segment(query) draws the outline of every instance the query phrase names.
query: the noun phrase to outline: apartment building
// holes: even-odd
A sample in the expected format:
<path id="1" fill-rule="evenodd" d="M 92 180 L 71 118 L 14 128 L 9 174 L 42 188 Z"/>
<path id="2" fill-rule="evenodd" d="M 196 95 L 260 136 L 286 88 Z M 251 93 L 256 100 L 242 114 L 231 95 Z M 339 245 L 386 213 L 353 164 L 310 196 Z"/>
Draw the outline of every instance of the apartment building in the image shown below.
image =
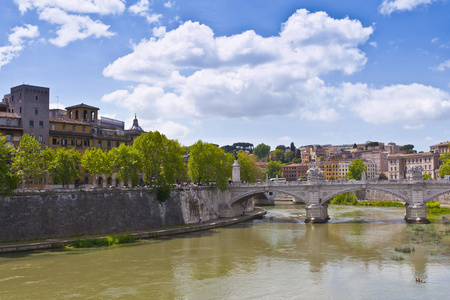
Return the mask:
<path id="1" fill-rule="evenodd" d="M 388 156 L 388 165 L 389 169 L 388 174 L 388 179 L 401 180 L 406 178 L 406 173 L 409 167 L 415 165 L 422 166 L 423 170 L 423 174 L 427 174 L 431 176 L 431 178 L 436 179 L 440 176 L 438 175 L 439 163 L 439 153 L 425 152 L 426 153 L 403 154 L 392 154 Z"/>
<path id="2" fill-rule="evenodd" d="M 306 163 L 293 163 L 295 164 L 284 165 L 282 169 L 282 177 L 286 179 L 286 181 L 296 181 L 299 179 L 306 178 L 306 173 L 309 169 L 309 165 Z"/>

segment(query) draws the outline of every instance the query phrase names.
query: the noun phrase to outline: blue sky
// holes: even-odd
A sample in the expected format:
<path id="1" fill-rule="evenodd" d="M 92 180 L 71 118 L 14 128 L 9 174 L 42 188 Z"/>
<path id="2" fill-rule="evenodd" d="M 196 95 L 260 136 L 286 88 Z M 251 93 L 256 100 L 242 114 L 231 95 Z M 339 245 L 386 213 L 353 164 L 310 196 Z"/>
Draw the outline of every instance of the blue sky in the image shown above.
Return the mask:
<path id="1" fill-rule="evenodd" d="M 221 145 L 237 142 L 266 143 L 274 148 L 278 145 L 339 144 L 363 143 L 367 141 L 415 145 L 415 150 L 428 151 L 430 145 L 449 140 L 450 98 L 450 7 L 448 0 L 378 0 L 361 2 L 356 0 L 332 1 L 284 1 L 116 0 L 4 0 L 2 7 L 0 53 L 0 91 L 7 94 L 12 86 L 27 84 L 50 87 L 51 107 L 64 107 L 82 103 L 99 107 L 101 115 L 123 120 L 129 128 L 136 113 L 144 130 L 157 130 L 185 145 L 191 145 L 199 139 Z"/>

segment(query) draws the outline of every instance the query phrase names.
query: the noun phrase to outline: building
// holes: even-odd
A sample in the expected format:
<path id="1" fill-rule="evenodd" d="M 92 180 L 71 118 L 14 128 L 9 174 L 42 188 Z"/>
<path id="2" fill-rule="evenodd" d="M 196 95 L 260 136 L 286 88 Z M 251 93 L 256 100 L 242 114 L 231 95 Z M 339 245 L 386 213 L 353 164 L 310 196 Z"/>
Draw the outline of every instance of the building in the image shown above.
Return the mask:
<path id="1" fill-rule="evenodd" d="M 12 143 L 15 147 L 19 146 L 20 141 L 20 137 L 21 137 L 23 133 L 23 129 L 21 123 L 21 118 L 17 114 L 13 113 L 0 111 L 0 135 L 6 136 L 6 141 Z"/>
<path id="2" fill-rule="evenodd" d="M 448 141 L 446 142 L 442 142 L 438 144 L 430 146 L 430 152 L 435 153 L 444 154 L 442 153 L 449 152 L 449 148 L 450 142 Z"/>
<path id="3" fill-rule="evenodd" d="M 388 156 L 388 167 L 389 165 L 388 179 L 399 180 L 405 179 L 407 171 L 409 167 L 414 165 L 418 166 L 422 166 L 423 170 L 423 174 L 427 174 L 431 176 L 431 178 L 436 179 L 438 178 L 439 160 L 439 153 L 425 152 L 426 153 L 402 154 L 392 154 Z"/>
<path id="4" fill-rule="evenodd" d="M 49 88 L 27 85 L 22 85 L 11 88 L 10 94 L 4 96 L 4 102 L 8 105 L 7 112 L 16 114 L 20 119 L 20 124 L 22 128 L 22 134 L 29 134 L 34 136 L 41 144 L 43 149 L 44 148 L 49 145 Z"/>
<path id="5" fill-rule="evenodd" d="M 339 162 L 335 161 L 324 161 L 317 164 L 317 166 L 321 168 L 324 172 L 324 176 L 326 180 L 338 180 L 339 178 Z"/>
<path id="6" fill-rule="evenodd" d="M 299 179 L 306 179 L 306 173 L 309 169 L 309 165 L 305 163 L 294 163 L 287 165 L 283 165 L 282 172 L 282 177 L 286 179 L 286 181 L 296 181 Z"/>
<path id="7" fill-rule="evenodd" d="M 390 152 L 384 151 L 362 150 L 354 152 L 354 157 L 355 159 L 359 158 L 364 160 L 366 161 L 370 161 L 374 162 L 377 166 L 376 174 L 384 173 L 387 174 L 388 170 L 388 160 L 387 158 Z"/>

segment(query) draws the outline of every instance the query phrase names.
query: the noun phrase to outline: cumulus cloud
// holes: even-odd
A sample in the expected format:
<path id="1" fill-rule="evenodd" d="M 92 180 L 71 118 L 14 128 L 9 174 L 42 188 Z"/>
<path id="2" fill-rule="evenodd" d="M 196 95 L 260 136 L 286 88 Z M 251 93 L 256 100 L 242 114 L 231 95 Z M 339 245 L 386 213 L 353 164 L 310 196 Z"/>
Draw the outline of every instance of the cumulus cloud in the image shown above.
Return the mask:
<path id="1" fill-rule="evenodd" d="M 69 1 L 61 0 L 14 0 L 22 14 L 30 10 L 36 10 L 40 19 L 58 25 L 56 32 L 57 36 L 49 41 L 59 47 L 63 47 L 72 41 L 84 39 L 88 37 L 108 37 L 115 34 L 109 31 L 109 26 L 104 24 L 98 20 L 94 20 L 86 14 L 97 14 L 101 15 L 116 14 L 122 13 L 125 9 L 125 4 L 123 0 L 73 0 Z"/>
<path id="2" fill-rule="evenodd" d="M 364 27 L 358 20 L 334 19 L 323 12 L 311 13 L 302 9 L 293 14 L 282 26 L 278 36 L 263 37 L 250 30 L 236 35 L 216 37 L 210 27 L 189 20 L 172 31 L 161 30 L 161 34 L 134 45 L 131 53 L 116 60 L 104 69 L 104 75 L 115 79 L 136 81 L 136 85 L 132 88 L 113 92 L 104 96 L 103 101 L 108 101 L 131 111 L 141 111 L 148 118 L 184 119 L 189 118 L 240 118 L 249 119 L 277 115 L 298 117 L 298 119 L 333 122 L 351 115 L 372 124 L 399 123 L 411 124 L 428 120 L 443 118 L 450 112 L 449 94 L 435 88 L 418 84 L 400 85 L 378 88 L 359 83 L 344 83 L 338 86 L 330 86 L 321 78 L 332 71 L 350 75 L 363 69 L 368 59 L 358 47 L 368 41 L 373 31 L 373 27 Z"/>
<path id="3" fill-rule="evenodd" d="M 440 64 L 436 67 L 434 69 L 438 71 L 444 71 L 448 69 L 450 69 L 450 60 L 448 60 Z"/>
<path id="4" fill-rule="evenodd" d="M 373 31 L 372 27 L 363 27 L 358 20 L 342 19 L 333 19 L 323 12 L 311 13 L 303 9 L 293 14 L 283 26 L 278 36 L 265 38 L 250 30 L 233 36 L 215 37 L 214 32 L 208 26 L 189 21 L 169 32 L 162 31 L 157 37 L 142 41 L 133 47 L 133 52 L 116 60 L 104 69 L 104 76 L 122 80 L 132 80 L 143 84 L 129 94 L 135 95 L 133 104 L 148 108 L 150 101 L 153 114 L 162 114 L 171 111 L 166 108 L 171 104 L 171 110 L 182 107 L 185 115 L 208 117 L 254 117 L 297 113 L 306 103 L 314 109 L 302 114 L 303 118 L 334 120 L 338 118 L 336 112 L 331 108 L 322 108 L 313 101 L 317 98 L 316 90 L 317 86 L 323 87 L 323 83 L 318 76 L 335 71 L 351 74 L 363 68 L 367 60 L 363 52 L 358 49 L 359 45 L 365 43 Z M 149 97 L 136 95 L 157 87 L 159 92 Z M 166 101 L 170 104 L 162 105 Z"/>
<path id="5" fill-rule="evenodd" d="M 23 44 L 25 43 L 25 39 L 33 39 L 39 36 L 38 27 L 29 24 L 25 24 L 22 28 L 18 26 L 13 28 L 11 33 L 8 38 L 9 44 L 0 48 L 0 68 L 5 65 L 9 63 L 12 59 L 18 56 L 23 49 Z"/>
<path id="6" fill-rule="evenodd" d="M 348 85 L 344 88 L 357 90 L 347 94 L 353 96 L 357 95 L 360 97 L 354 99 L 354 104 L 351 109 L 361 118 L 367 122 L 375 124 L 420 122 L 425 121 L 446 118 L 450 112 L 450 95 L 442 90 L 432 87 L 416 83 L 409 85 L 394 85 L 378 89 L 371 88 L 364 84 L 354 85 Z M 412 125 L 408 124 L 411 128 Z"/>
<path id="7" fill-rule="evenodd" d="M 388 15 L 389 15 L 394 12 L 399 11 L 411 11 L 420 6 L 423 6 L 428 5 L 434 2 L 439 1 L 437 0 L 383 0 L 382 4 L 379 6 L 378 10 L 381 14 Z"/>
<path id="8" fill-rule="evenodd" d="M 129 11 L 133 14 L 141 16 L 146 18 L 146 19 L 149 24 L 154 23 L 159 23 L 159 21 L 162 16 L 161 14 L 151 14 L 150 4 L 149 0 L 140 0 L 140 1 L 136 3 L 136 4 L 129 7 Z"/>

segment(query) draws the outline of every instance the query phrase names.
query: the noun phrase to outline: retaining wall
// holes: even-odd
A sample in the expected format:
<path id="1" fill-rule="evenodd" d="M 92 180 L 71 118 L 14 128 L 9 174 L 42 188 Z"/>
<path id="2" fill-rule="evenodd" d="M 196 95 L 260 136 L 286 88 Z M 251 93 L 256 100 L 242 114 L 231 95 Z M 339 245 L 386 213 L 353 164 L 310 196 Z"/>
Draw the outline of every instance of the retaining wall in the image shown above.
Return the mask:
<path id="1" fill-rule="evenodd" d="M 0 196 L 0 242 L 32 240 L 102 234 L 158 228 L 192 223 L 196 223 L 201 219 L 205 221 L 217 219 L 218 204 L 214 202 L 216 190 L 207 187 L 194 190 L 177 190 L 173 191 L 170 198 L 161 204 L 157 201 L 156 196 L 151 189 L 124 190 L 120 189 L 70 190 L 17 191 L 13 196 Z"/>

